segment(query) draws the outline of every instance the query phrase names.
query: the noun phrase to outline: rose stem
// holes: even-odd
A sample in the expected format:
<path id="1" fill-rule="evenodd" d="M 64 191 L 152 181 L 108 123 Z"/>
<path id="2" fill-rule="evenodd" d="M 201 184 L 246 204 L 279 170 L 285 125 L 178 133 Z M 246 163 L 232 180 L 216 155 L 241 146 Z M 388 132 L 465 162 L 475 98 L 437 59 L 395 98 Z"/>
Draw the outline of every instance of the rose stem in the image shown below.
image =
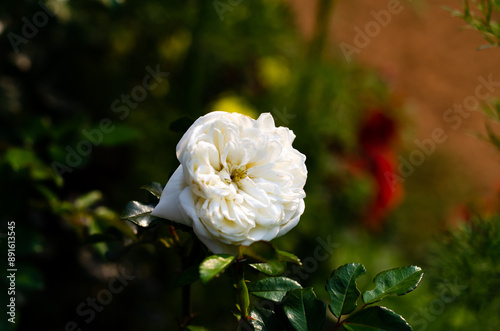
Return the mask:
<path id="1" fill-rule="evenodd" d="M 244 275 L 241 263 L 237 262 L 234 265 L 235 278 L 236 284 L 236 288 L 238 293 L 239 303 L 241 315 L 241 319 L 244 321 L 248 321 L 249 310 L 250 302 L 248 290 L 245 279 L 244 280 Z"/>

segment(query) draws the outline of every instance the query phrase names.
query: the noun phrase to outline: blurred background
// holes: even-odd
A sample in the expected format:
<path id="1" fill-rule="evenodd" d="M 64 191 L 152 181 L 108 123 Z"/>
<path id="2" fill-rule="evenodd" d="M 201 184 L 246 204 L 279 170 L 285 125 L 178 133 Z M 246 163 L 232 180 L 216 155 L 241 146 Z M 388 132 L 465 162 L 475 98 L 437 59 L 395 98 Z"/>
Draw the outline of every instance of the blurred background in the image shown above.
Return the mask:
<path id="1" fill-rule="evenodd" d="M 180 288 L 175 286 L 183 263 L 159 229 L 148 236 L 118 216 L 128 201 L 149 199 L 139 187 L 153 181 L 165 184 L 178 165 L 174 148 L 191 121 L 213 110 L 240 112 L 256 118 L 261 112 L 270 112 L 278 125 L 290 127 L 297 137 L 293 145 L 307 156 L 306 210 L 297 228 L 273 243 L 308 262 L 300 273 L 289 271 L 305 286 L 314 286 L 318 296 L 327 301 L 323 286 L 333 269 L 345 263 L 361 262 L 369 273 L 359 280 L 360 288 L 369 289 L 374 276 L 383 269 L 418 264 L 427 272 L 420 287 L 409 295 L 386 303 L 408 320 L 415 330 L 476 329 L 493 330 L 500 322 L 500 238 L 498 206 L 500 154 L 485 137 L 500 127 L 480 109 L 500 109 L 493 97 L 500 96 L 499 48 L 476 49 L 487 42 L 476 31 L 464 30 L 464 23 L 442 7 L 463 8 L 460 0 L 369 0 L 346 1 L 318 0 L 121 1 L 5 0 L 0 3 L 0 184 L 2 270 L 7 270 L 7 223 L 15 221 L 17 282 L 16 324 L 1 318 L 0 330 L 121 330 L 177 330 L 181 315 Z M 234 330 L 237 322 L 230 312 L 234 310 L 235 296 L 229 278 L 222 276 L 207 287 L 196 281 L 192 289 L 194 323 L 210 330 Z M 485 79 L 491 100 L 479 100 L 472 111 L 446 112 L 473 99 Z M 108 298 L 106 293 L 114 279 L 121 279 L 124 288 Z M 8 279 L 2 276 L 2 302 L 7 302 Z M 320 246 L 329 257 L 319 259 L 313 252 Z M 107 303 L 91 308 L 94 298 Z M 444 141 L 436 141 L 434 130 L 440 131 Z M 324 330 L 331 329 L 331 318 Z"/>

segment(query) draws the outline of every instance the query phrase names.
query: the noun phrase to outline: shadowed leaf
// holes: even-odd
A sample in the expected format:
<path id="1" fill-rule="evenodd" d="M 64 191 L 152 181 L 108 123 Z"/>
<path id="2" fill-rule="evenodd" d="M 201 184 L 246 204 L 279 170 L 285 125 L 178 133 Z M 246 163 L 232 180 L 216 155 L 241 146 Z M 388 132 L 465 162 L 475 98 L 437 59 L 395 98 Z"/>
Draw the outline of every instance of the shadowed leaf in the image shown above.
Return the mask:
<path id="1" fill-rule="evenodd" d="M 298 331 L 311 331 L 320 330 L 325 321 L 326 305 L 325 303 L 317 299 L 315 294 L 312 288 L 308 288 L 304 289 L 296 289 L 292 290 L 285 296 L 283 308 L 288 319 L 293 326 Z"/>
<path id="2" fill-rule="evenodd" d="M 265 278 L 254 283 L 249 287 L 249 292 L 254 295 L 260 298 L 267 299 L 276 302 L 280 302 L 289 290 L 296 289 L 300 289 L 302 288 L 300 284 L 294 280 L 284 277 L 271 277 L 269 278 Z"/>
<path id="3" fill-rule="evenodd" d="M 270 242 L 264 241 L 259 241 L 247 246 L 241 245 L 239 248 L 240 257 L 246 258 L 258 262 L 278 262 L 278 253 L 276 249 Z"/>
<path id="4" fill-rule="evenodd" d="M 129 201 L 126 206 L 124 210 L 121 215 L 121 219 L 125 219 L 130 221 L 141 227 L 148 227 L 155 218 L 149 214 L 154 210 L 153 206 L 141 203 L 137 201 Z"/>
<path id="5" fill-rule="evenodd" d="M 350 316 L 343 324 L 344 328 L 348 331 L 367 331 L 371 330 L 392 331 L 411 331 L 412 329 L 405 319 L 388 308 L 377 306 L 373 306 L 362 310 Z"/>
<path id="6" fill-rule="evenodd" d="M 274 312 L 263 308 L 255 308 L 251 310 L 250 315 L 251 318 L 250 323 L 253 327 L 255 331 L 282 331 L 284 328 L 279 322 Z"/>
<path id="7" fill-rule="evenodd" d="M 159 199 L 160 199 L 163 190 L 163 186 L 160 184 L 156 182 L 152 182 L 148 184 L 141 187 L 141 189 L 147 190 L 149 192 L 154 196 Z"/>

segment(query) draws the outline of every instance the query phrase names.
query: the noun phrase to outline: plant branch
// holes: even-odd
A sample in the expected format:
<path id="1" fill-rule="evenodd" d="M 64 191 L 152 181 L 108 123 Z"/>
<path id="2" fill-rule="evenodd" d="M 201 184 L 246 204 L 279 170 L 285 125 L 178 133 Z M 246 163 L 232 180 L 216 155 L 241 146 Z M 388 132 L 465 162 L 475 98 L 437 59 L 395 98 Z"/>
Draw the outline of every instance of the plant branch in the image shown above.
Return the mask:
<path id="1" fill-rule="evenodd" d="M 248 289 L 244 278 L 243 267 L 241 263 L 237 262 L 234 264 L 235 284 L 237 291 L 240 310 L 241 316 L 241 320 L 248 321 L 249 311 L 250 302 Z"/>

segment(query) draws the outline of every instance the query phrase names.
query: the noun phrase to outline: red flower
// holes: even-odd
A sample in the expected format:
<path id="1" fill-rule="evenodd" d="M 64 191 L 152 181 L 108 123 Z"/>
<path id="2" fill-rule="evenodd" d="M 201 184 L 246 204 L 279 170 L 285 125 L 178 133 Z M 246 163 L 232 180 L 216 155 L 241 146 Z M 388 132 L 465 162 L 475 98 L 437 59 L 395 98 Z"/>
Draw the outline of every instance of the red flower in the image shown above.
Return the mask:
<path id="1" fill-rule="evenodd" d="M 394 143 L 397 137 L 397 125 L 394 120 L 379 110 L 375 110 L 370 112 L 360 131 L 359 138 L 359 143 L 361 147 L 367 170 L 374 178 L 376 185 L 376 196 L 368 210 L 367 215 L 364 220 L 368 227 L 375 230 L 379 229 L 389 211 L 391 211 L 401 200 L 403 192 L 401 184 L 399 183 L 394 184 L 386 178 L 387 172 L 397 174 L 397 158 L 394 149 Z"/>

